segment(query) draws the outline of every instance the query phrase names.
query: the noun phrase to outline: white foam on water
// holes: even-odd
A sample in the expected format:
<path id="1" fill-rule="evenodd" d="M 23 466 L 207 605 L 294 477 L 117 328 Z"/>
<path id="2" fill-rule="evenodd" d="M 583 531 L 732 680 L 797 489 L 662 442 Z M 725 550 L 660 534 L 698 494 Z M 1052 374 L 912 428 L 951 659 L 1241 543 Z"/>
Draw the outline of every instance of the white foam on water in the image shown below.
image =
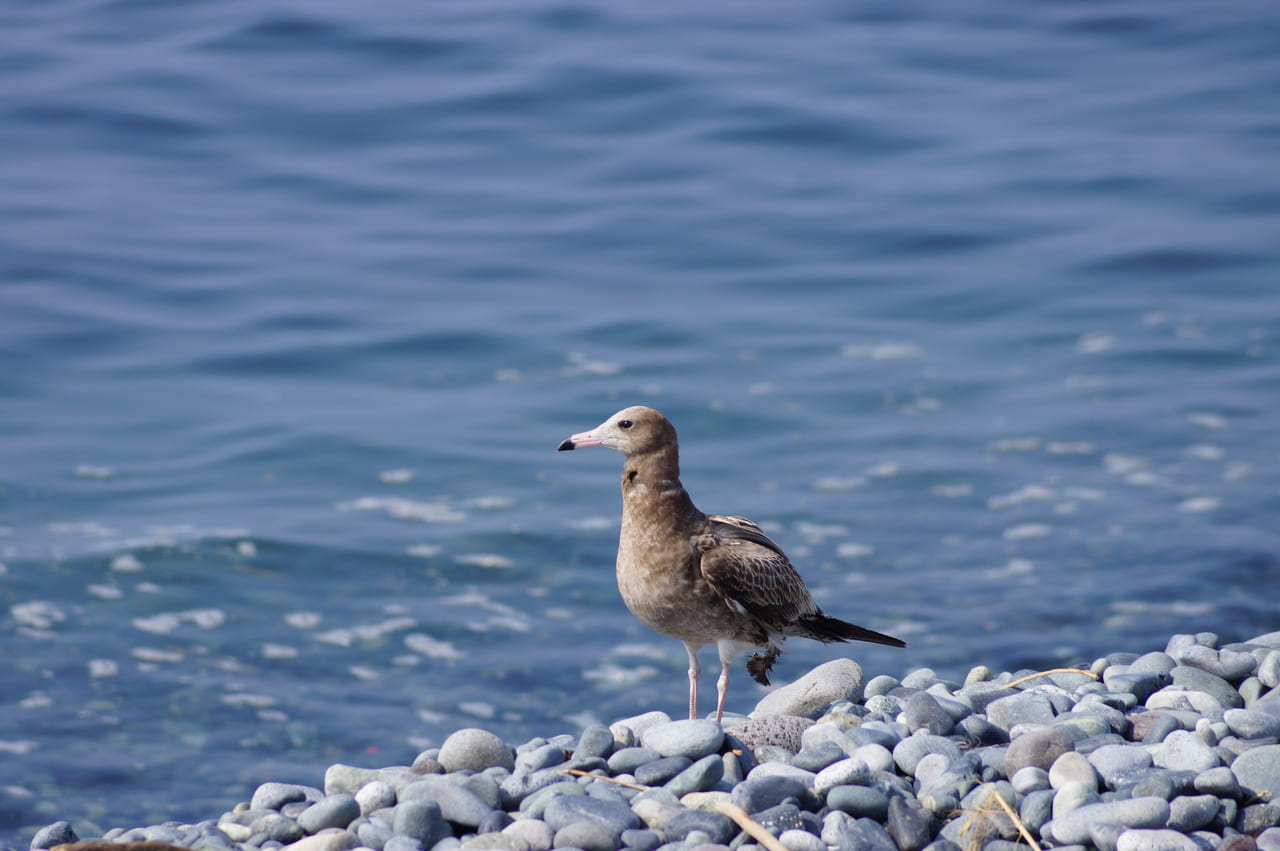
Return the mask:
<path id="1" fill-rule="evenodd" d="M 112 600 L 122 598 L 125 594 L 124 590 L 115 585 L 101 584 L 90 584 L 86 586 L 86 591 L 91 595 L 104 600 Z"/>
<path id="2" fill-rule="evenodd" d="M 489 569 L 508 569 L 516 566 L 513 560 L 500 554 L 484 553 L 473 553 L 455 556 L 453 561 L 458 564 Z"/>
<path id="3" fill-rule="evenodd" d="M 256 557 L 258 553 L 258 549 L 255 543 L 250 540 L 242 540 L 236 543 L 236 550 L 239 555 L 245 558 L 251 558 Z"/>
<path id="4" fill-rule="evenodd" d="M 647 665 L 642 665 L 631 667 L 626 667 L 612 663 L 606 663 L 596 667 L 583 671 L 583 677 L 588 680 L 608 685 L 625 686 L 631 686 L 657 676 L 659 672 L 657 668 Z"/>
<path id="5" fill-rule="evenodd" d="M 1029 576 L 1034 573 L 1034 561 L 1023 558 L 1011 558 L 1004 567 L 987 569 L 983 574 L 985 578 L 995 580 Z"/>
<path id="6" fill-rule="evenodd" d="M 958 498 L 971 495 L 974 490 L 972 484 L 962 483 L 949 483 L 947 484 L 940 484 L 932 486 L 930 490 L 934 495 L 946 498 Z"/>
<path id="7" fill-rule="evenodd" d="M 898 342 L 888 342 L 876 344 L 849 344 L 841 347 L 841 357 L 853 359 L 868 359 L 882 361 L 907 359 L 921 357 L 924 353 L 922 348 L 914 343 Z"/>
<path id="8" fill-rule="evenodd" d="M 21 709 L 45 709 L 53 706 L 54 702 L 53 698 L 43 691 L 36 691 L 31 693 L 21 700 L 18 704 Z"/>
<path id="9" fill-rule="evenodd" d="M 285 659 L 292 659 L 299 656 L 300 651 L 295 646 L 276 643 L 264 643 L 261 647 L 260 651 L 263 658 L 276 660 Z"/>
<path id="10" fill-rule="evenodd" d="M 1202 602 L 1175 601 L 1166 603 L 1160 602 L 1137 601 L 1114 601 L 1110 607 L 1115 611 L 1127 614 L 1146 614 L 1184 616 L 1202 616 L 1215 611 L 1215 607 L 1212 603 Z"/>
<path id="11" fill-rule="evenodd" d="M 1051 534 L 1053 528 L 1050 524 L 1038 523 L 1026 523 L 1013 526 L 1004 530 L 1002 534 L 1003 538 L 1008 541 L 1021 541 L 1037 539 Z"/>
<path id="12" fill-rule="evenodd" d="M 183 652 L 176 650 L 169 650 L 147 647 L 135 647 L 129 651 L 131 656 L 143 662 L 158 663 L 165 662 L 172 663 L 181 662 L 185 658 Z"/>
<path id="13" fill-rule="evenodd" d="M 569 366 L 564 368 L 563 374 L 568 377 L 591 376 L 613 376 L 622 372 L 622 367 L 618 364 L 602 360 L 591 358 L 581 352 L 572 352 L 568 354 Z"/>
<path id="14" fill-rule="evenodd" d="M 348 672 L 355 678 L 364 681 L 375 681 L 381 679 L 381 673 L 372 667 L 361 665 L 348 666 Z"/>
<path id="15" fill-rule="evenodd" d="M 464 522 L 469 518 L 466 514 L 442 500 L 422 501 L 393 497 L 363 497 L 355 500 L 338 503 L 336 507 L 339 511 L 380 511 L 396 519 L 437 524 L 455 524 Z"/>
<path id="16" fill-rule="evenodd" d="M 302 630 L 316 628 L 321 622 L 323 617 L 320 613 L 310 612 L 295 612 L 285 614 L 282 619 L 290 626 Z"/>
<path id="17" fill-rule="evenodd" d="M 92 678 L 99 678 L 112 676 L 116 676 L 119 672 L 119 666 L 116 661 L 109 659 L 92 659 L 87 662 L 89 676 Z"/>
<path id="18" fill-rule="evenodd" d="M 621 521 L 616 517 L 587 517 L 572 519 L 565 523 L 570 528 L 587 531 L 608 529 L 612 529 L 619 526 Z"/>
<path id="19" fill-rule="evenodd" d="M 412 633 L 404 637 L 404 645 L 412 651 L 429 659 L 442 660 L 459 660 L 465 658 L 466 654 L 458 649 L 449 641 L 437 639 L 423 633 Z"/>
<path id="20" fill-rule="evenodd" d="M 12 617 L 21 626 L 39 630 L 50 630 L 57 624 L 67 620 L 67 615 L 61 608 L 51 602 L 37 600 L 11 605 L 9 610 Z"/>
<path id="21" fill-rule="evenodd" d="M 1094 354 L 1104 352 L 1114 347 L 1117 338 L 1114 333 L 1103 331 L 1097 331 L 1084 333 L 1077 339 L 1076 352 L 1086 354 Z"/>
<path id="22" fill-rule="evenodd" d="M 1182 501 L 1177 507 L 1179 511 L 1187 513 L 1199 513 L 1212 511 L 1218 509 L 1221 505 L 1221 501 L 1219 498 L 1210 496 L 1199 496 L 1189 498 Z"/>
<path id="23" fill-rule="evenodd" d="M 414 470 L 405 468 L 382 471 L 379 475 L 379 480 L 384 483 L 393 484 L 402 484 L 407 483 L 413 480 L 416 474 Z"/>
<path id="24" fill-rule="evenodd" d="M 1047 501 L 1057 498 L 1058 494 L 1054 489 L 1038 484 L 1030 484 L 1008 494 L 989 498 L 987 502 L 988 508 L 992 510 L 1003 510 L 1018 506 L 1031 501 Z"/>
<path id="25" fill-rule="evenodd" d="M 337 628 L 313 635 L 314 640 L 336 646 L 349 647 L 358 642 L 376 641 L 393 632 L 414 627 L 418 623 L 411 617 L 395 617 L 378 623 L 359 625 L 347 628 Z"/>
<path id="26" fill-rule="evenodd" d="M 220 701 L 225 705 L 238 708 L 247 708 L 264 709 L 274 706 L 279 702 L 276 698 L 269 695 L 257 694 L 245 692 L 233 692 L 220 695 Z"/>
<path id="27" fill-rule="evenodd" d="M 137 572 L 144 569 L 144 565 L 133 553 L 123 553 L 114 557 L 110 563 L 110 569 L 119 572 Z"/>
<path id="28" fill-rule="evenodd" d="M 1139 457 L 1118 453 L 1108 453 L 1102 458 L 1104 469 L 1109 473 L 1115 475 L 1126 475 L 1136 471 L 1145 469 L 1150 465 L 1147 460 Z"/>
<path id="29" fill-rule="evenodd" d="M 1082 455 L 1093 454 L 1096 450 L 1094 444 L 1088 442 L 1080 441 L 1071 442 L 1067 441 L 1052 441 L 1047 444 L 1045 448 L 1050 454 L 1067 455 Z"/>
<path id="30" fill-rule="evenodd" d="M 1224 449 L 1220 446 L 1213 444 L 1204 444 L 1202 443 L 1189 446 L 1183 451 L 1188 455 L 1199 460 L 1214 461 L 1222 461 L 1226 454 Z"/>
<path id="31" fill-rule="evenodd" d="M 827 477 L 819 479 L 813 483 L 813 489 L 822 492 L 845 492 L 854 490 L 865 485 L 868 480 L 865 476 L 848 476 L 846 477 Z"/>
<path id="32" fill-rule="evenodd" d="M 16 756 L 23 756 L 28 755 L 34 751 L 39 747 L 39 743 L 31 740 L 0 740 L 0 753 L 4 753 Z"/>
<path id="33" fill-rule="evenodd" d="M 795 523 L 795 529 L 806 542 L 813 544 L 821 543 L 825 539 L 833 537 L 844 537 L 849 534 L 849 530 L 846 526 L 838 524 L 817 524 L 804 521 Z"/>
<path id="34" fill-rule="evenodd" d="M 440 555 L 443 550 L 442 546 L 426 544 L 419 544 L 417 545 L 412 545 L 406 548 L 406 553 L 411 556 L 423 558 L 430 558 Z"/>
<path id="35" fill-rule="evenodd" d="M 104 480 L 113 478 L 117 475 L 115 470 L 106 466 L 86 464 L 75 465 L 73 469 L 74 475 L 83 478 L 100 479 Z"/>
<path id="36" fill-rule="evenodd" d="M 1026 452 L 1038 450 L 1042 443 L 1041 438 L 1030 436 L 1003 438 L 988 442 L 985 447 L 989 450 L 1004 452 Z"/>
<path id="37" fill-rule="evenodd" d="M 496 711 L 493 705 L 485 702 L 476 701 L 458 703 L 458 709 L 465 714 L 484 719 L 491 719 L 496 716 Z"/>
<path id="38" fill-rule="evenodd" d="M 1224 469 L 1222 477 L 1224 481 L 1240 481 L 1252 475 L 1254 468 L 1252 464 L 1247 462 L 1229 462 Z"/>
<path id="39" fill-rule="evenodd" d="M 516 503 L 513 499 L 507 497 L 495 496 L 483 496 L 465 500 L 462 505 L 467 508 L 471 508 L 481 510 L 495 510 L 508 509 L 514 507 Z"/>
<path id="40" fill-rule="evenodd" d="M 837 557 L 853 559 L 864 557 L 874 553 L 874 547 L 856 542 L 850 541 L 839 544 L 836 550 Z"/>
<path id="41" fill-rule="evenodd" d="M 1226 430 L 1229 426 L 1228 420 L 1224 416 L 1210 412 L 1193 412 L 1186 415 L 1186 421 L 1191 424 L 1207 430 L 1217 431 Z"/>
<path id="42" fill-rule="evenodd" d="M 133 618 L 131 622 L 136 629 L 153 634 L 160 635 L 172 633 L 186 622 L 207 630 L 220 627 L 225 624 L 227 617 L 224 611 L 219 609 L 194 609 L 185 611 L 158 614 L 153 616 Z"/>

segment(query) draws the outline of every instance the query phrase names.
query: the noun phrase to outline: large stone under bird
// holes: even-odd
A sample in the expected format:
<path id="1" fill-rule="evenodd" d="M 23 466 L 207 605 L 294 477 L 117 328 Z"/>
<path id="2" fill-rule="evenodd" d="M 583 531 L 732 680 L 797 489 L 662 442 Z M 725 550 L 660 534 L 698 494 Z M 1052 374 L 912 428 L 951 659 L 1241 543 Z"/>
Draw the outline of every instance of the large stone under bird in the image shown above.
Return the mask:
<path id="1" fill-rule="evenodd" d="M 596 428 L 567 437 L 558 447 L 561 451 L 602 445 L 625 456 L 622 478 L 623 516 L 616 566 L 617 583 L 624 603 L 639 620 L 657 632 L 682 641 L 689 655 L 689 718 L 696 718 L 700 648 L 716 644 L 722 668 L 717 684 L 716 722 L 722 721 L 731 665 L 740 653 L 753 649 L 745 667 L 756 681 L 764 685 L 787 637 L 799 636 L 827 643 L 857 640 L 905 648 L 899 639 L 826 615 L 815 603 L 805 583 L 781 549 L 757 525 L 742 517 L 704 514 L 696 508 L 680 481 L 677 436 L 674 427 L 658 410 L 635 405 L 619 411 Z"/>

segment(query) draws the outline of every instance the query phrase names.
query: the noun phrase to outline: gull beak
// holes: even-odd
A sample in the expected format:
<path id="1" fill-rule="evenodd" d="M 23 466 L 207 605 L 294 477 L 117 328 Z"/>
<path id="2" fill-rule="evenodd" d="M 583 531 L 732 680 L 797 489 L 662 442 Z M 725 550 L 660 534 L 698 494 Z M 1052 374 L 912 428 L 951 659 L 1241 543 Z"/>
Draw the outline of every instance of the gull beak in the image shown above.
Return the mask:
<path id="1" fill-rule="evenodd" d="M 592 432 L 588 431 L 572 435 L 561 442 L 558 447 L 558 451 L 566 451 L 580 448 L 603 445 L 603 440 L 594 436 Z"/>

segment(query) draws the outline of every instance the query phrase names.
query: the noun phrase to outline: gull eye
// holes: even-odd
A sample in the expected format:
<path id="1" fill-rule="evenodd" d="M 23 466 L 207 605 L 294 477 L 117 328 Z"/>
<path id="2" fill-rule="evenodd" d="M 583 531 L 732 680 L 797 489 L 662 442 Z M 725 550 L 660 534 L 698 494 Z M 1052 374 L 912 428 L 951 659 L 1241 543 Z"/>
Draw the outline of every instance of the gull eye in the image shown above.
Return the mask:
<path id="1" fill-rule="evenodd" d="M 633 424 L 632 420 L 621 420 L 618 424 L 619 427 L 624 430 L 632 428 Z"/>

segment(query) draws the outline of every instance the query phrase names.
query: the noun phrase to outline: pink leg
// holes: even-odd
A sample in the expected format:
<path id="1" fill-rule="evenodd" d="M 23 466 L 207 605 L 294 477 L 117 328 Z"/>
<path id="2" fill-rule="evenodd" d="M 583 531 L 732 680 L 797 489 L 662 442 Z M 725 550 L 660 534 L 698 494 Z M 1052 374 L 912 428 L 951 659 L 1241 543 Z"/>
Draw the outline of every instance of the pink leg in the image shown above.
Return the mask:
<path id="1" fill-rule="evenodd" d="M 696 654 L 699 648 L 685 644 L 689 659 L 689 716 L 691 720 L 697 718 L 697 711 L 698 677 L 701 670 Z"/>
<path id="2" fill-rule="evenodd" d="M 722 669 L 717 681 L 717 706 L 715 719 L 717 723 L 721 723 L 728 690 L 730 666 L 731 662 L 722 662 Z"/>

